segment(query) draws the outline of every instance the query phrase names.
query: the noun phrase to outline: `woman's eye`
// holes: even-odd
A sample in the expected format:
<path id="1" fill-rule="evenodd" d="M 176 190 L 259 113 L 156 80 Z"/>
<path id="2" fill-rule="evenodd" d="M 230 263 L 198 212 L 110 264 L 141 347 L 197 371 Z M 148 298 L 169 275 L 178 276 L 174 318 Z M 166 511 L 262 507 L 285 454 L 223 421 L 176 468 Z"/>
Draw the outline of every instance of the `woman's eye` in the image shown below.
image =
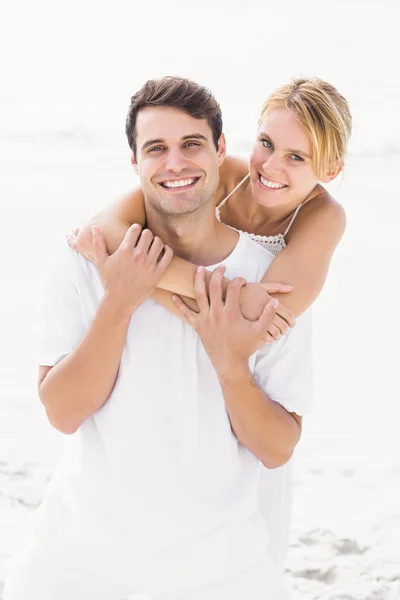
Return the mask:
<path id="1" fill-rule="evenodd" d="M 264 139 L 265 140 L 261 140 L 263 145 L 267 148 L 269 149 L 273 148 L 273 147 L 272 143 L 268 140 Z"/>
<path id="2" fill-rule="evenodd" d="M 304 161 L 304 159 L 298 155 L 294 154 L 292 154 L 291 157 L 293 160 L 298 161 Z"/>

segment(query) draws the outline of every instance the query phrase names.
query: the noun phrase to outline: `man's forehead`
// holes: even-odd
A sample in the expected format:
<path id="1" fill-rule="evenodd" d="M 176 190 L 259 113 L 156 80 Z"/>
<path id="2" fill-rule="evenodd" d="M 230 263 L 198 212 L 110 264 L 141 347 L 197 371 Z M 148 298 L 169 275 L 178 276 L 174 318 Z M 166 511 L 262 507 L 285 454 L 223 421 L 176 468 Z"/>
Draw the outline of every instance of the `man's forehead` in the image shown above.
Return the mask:
<path id="1" fill-rule="evenodd" d="M 178 140 L 196 133 L 202 135 L 208 139 L 212 139 L 212 134 L 211 129 L 206 119 L 198 119 L 177 108 L 169 107 L 147 107 L 139 111 L 136 124 L 137 138 L 140 146 L 149 139 Z"/>

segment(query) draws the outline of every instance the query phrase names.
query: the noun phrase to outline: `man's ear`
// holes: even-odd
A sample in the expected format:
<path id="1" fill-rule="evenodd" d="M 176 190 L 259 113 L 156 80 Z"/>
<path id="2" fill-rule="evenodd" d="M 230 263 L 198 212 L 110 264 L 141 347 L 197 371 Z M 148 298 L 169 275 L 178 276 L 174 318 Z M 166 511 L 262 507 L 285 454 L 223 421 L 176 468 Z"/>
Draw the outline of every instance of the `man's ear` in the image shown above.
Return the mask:
<path id="1" fill-rule="evenodd" d="M 222 133 L 219 139 L 218 144 L 218 148 L 217 152 L 218 158 L 218 166 L 221 166 L 226 156 L 226 139 L 224 134 Z"/>
<path id="2" fill-rule="evenodd" d="M 131 157 L 130 161 L 132 165 L 134 168 L 136 174 L 138 175 L 138 167 L 133 150 L 131 153 Z"/>
<path id="3" fill-rule="evenodd" d="M 340 161 L 337 163 L 329 169 L 325 176 L 321 178 L 321 182 L 324 183 L 329 183 L 335 179 L 343 169 L 344 166 L 342 161 Z"/>

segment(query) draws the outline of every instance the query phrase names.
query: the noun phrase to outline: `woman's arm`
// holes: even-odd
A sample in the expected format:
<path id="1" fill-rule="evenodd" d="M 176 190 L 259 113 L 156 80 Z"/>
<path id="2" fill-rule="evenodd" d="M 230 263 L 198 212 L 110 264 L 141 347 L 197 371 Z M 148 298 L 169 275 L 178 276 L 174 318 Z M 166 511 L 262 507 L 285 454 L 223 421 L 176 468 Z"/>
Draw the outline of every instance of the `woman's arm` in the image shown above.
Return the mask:
<path id="1" fill-rule="evenodd" d="M 79 230 L 77 237 L 77 245 L 79 250 L 85 257 L 94 262 L 94 257 L 92 243 L 92 234 L 91 229 L 92 225 L 97 225 L 105 237 L 108 253 L 112 254 L 117 250 L 125 236 L 126 232 L 133 223 L 138 223 L 143 227 L 146 223 L 146 218 L 144 204 L 144 197 L 141 188 L 137 188 L 132 191 L 105 208 L 95 216 Z"/>
<path id="2" fill-rule="evenodd" d="M 94 257 L 91 228 L 94 224 L 100 229 L 106 240 L 107 251 L 112 254 L 117 250 L 125 236 L 127 231 L 132 224 L 137 223 L 144 227 L 146 220 L 143 191 L 137 188 L 101 211 L 78 231 L 76 242 L 70 235 L 68 240 L 69 244 L 94 263 Z M 174 256 L 169 268 L 158 284 L 158 288 L 194 299 L 194 277 L 196 270 L 196 266 L 178 257 Z M 174 306 L 172 300 L 169 306 Z"/>
<path id="3" fill-rule="evenodd" d="M 73 238 L 69 239 L 69 244 L 93 262 L 94 258 L 92 240 L 91 226 L 96 225 L 103 232 L 109 254 L 113 254 L 117 249 L 124 238 L 128 229 L 132 224 L 137 223 L 143 227 L 146 222 L 144 196 L 141 188 L 136 188 L 100 212 L 79 230 L 75 244 Z M 194 277 L 196 270 L 196 266 L 174 255 L 170 266 L 158 284 L 159 288 L 194 299 Z M 219 184 L 215 199 L 216 206 L 245 175 L 248 169 L 247 162 L 240 158 L 228 155 L 219 170 Z M 212 274 L 207 274 L 208 281 Z M 229 281 L 225 280 L 225 287 Z M 260 315 L 254 315 L 255 318 Z"/>
<path id="4" fill-rule="evenodd" d="M 278 281 L 293 285 L 293 291 L 285 295 L 285 305 L 293 312 L 296 317 L 308 309 L 319 295 L 324 285 L 333 254 L 345 230 L 346 220 L 344 209 L 326 193 L 306 203 L 300 210 L 287 236 L 287 247 L 279 253 L 269 267 L 262 281 L 267 282 Z"/>

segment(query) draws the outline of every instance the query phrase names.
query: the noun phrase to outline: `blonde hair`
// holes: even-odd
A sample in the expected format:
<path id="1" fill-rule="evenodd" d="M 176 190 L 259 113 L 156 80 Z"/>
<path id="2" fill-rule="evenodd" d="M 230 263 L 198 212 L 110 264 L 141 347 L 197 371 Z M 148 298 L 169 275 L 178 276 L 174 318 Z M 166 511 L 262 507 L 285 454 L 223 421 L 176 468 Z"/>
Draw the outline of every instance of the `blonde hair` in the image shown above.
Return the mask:
<path id="1" fill-rule="evenodd" d="M 352 128 L 352 119 L 349 106 L 346 100 L 337 90 L 334 86 L 318 78 L 297 78 L 272 93 L 263 106 L 260 121 L 270 111 L 280 108 L 286 108 L 292 112 L 306 131 L 312 144 L 312 165 L 317 176 L 321 178 L 331 171 L 343 166 L 348 142 Z"/>

